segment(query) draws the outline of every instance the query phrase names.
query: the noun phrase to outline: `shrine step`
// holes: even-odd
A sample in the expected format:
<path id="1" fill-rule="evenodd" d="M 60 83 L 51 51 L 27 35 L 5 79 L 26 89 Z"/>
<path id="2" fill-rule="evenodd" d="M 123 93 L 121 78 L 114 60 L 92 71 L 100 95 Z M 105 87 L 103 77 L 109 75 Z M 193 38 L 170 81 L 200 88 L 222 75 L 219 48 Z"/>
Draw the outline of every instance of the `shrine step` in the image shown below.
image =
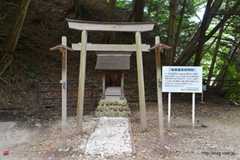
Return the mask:
<path id="1" fill-rule="evenodd" d="M 96 112 L 96 116 L 103 117 L 101 116 L 114 117 L 126 117 L 130 114 L 130 110 L 126 99 L 125 98 L 121 98 L 117 96 L 106 96 L 105 98 L 100 100 L 99 102 L 95 114 Z"/>

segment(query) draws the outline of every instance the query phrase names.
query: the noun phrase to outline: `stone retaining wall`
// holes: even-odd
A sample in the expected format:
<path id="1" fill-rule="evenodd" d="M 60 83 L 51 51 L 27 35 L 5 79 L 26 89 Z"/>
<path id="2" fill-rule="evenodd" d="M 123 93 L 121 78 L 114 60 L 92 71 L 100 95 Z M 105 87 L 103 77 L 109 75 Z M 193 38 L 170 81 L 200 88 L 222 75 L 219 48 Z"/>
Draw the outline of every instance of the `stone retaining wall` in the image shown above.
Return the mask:
<path id="1" fill-rule="evenodd" d="M 96 61 L 96 56 L 91 54 L 90 59 L 88 56 L 87 71 L 86 76 L 85 99 L 85 111 L 93 111 L 96 107 L 101 95 L 101 89 L 102 85 L 100 73 L 99 73 L 94 69 Z M 42 107 L 61 107 L 61 84 L 53 82 L 40 82 L 39 85 L 40 98 L 39 102 Z M 145 85 L 146 101 L 155 101 L 156 97 L 155 84 L 156 86 L 155 77 L 155 66 L 153 56 L 152 54 L 144 54 L 144 69 Z M 125 75 L 125 92 L 127 100 L 131 103 L 138 102 L 138 88 L 136 68 L 136 60 L 134 54 L 131 57 L 131 69 Z M 71 79 L 68 83 L 68 107 L 76 107 L 77 101 L 78 79 L 78 66 L 76 58 L 74 64 L 73 62 L 69 64 L 69 71 L 68 78 Z M 59 74 L 61 74 L 60 69 L 62 68 L 58 68 L 54 71 L 59 70 Z"/>
<path id="2" fill-rule="evenodd" d="M 3 99 L 0 103 L 0 111 L 7 111 L 12 112 L 12 110 L 20 111 L 29 114 L 37 112 L 40 108 L 40 111 L 49 111 L 59 113 L 61 112 L 61 85 L 59 82 L 61 78 L 61 66 L 60 61 L 56 62 L 51 64 L 50 63 L 48 68 L 42 73 L 45 80 L 37 81 L 27 84 L 28 89 L 17 90 L 7 94 L 8 95 L 13 95 L 7 99 Z M 95 69 L 96 60 L 96 56 L 94 53 L 88 55 L 87 60 L 86 82 L 85 93 L 85 113 L 90 111 L 94 111 L 100 98 L 102 91 L 102 84 L 101 75 Z M 74 113 L 76 112 L 78 86 L 79 54 L 69 54 L 68 65 L 68 110 Z M 156 88 L 155 77 L 155 66 L 153 56 L 153 54 L 144 54 L 144 69 L 145 85 L 146 101 L 156 101 L 156 93 L 155 86 Z M 125 75 L 125 95 L 129 104 L 130 109 L 133 106 L 130 104 L 138 104 L 138 88 L 136 68 L 136 61 L 135 56 L 131 55 L 131 69 Z M 55 56 L 60 60 L 59 54 L 58 56 Z M 0 94 L 4 96 L 4 91 Z"/>

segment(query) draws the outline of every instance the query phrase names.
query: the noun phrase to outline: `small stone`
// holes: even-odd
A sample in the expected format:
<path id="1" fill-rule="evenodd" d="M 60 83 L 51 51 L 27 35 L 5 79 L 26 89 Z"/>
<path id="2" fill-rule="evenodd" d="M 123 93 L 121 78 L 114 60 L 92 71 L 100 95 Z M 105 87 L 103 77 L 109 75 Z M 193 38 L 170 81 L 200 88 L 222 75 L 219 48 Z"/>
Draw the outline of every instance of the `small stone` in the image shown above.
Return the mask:
<path id="1" fill-rule="evenodd" d="M 70 157 L 75 158 L 77 156 L 74 154 Z"/>
<path id="2" fill-rule="evenodd" d="M 42 126 L 40 123 L 36 123 L 35 126 L 39 128 Z"/>
<path id="3" fill-rule="evenodd" d="M 164 148 L 168 150 L 170 150 L 170 147 L 166 145 L 164 145 Z"/>
<path id="4" fill-rule="evenodd" d="M 68 152 L 70 149 L 70 147 L 68 147 L 64 149 L 64 152 Z"/>
<path id="5" fill-rule="evenodd" d="M 49 156 L 51 157 L 48 157 L 48 160 L 53 160 L 53 157 Z"/>

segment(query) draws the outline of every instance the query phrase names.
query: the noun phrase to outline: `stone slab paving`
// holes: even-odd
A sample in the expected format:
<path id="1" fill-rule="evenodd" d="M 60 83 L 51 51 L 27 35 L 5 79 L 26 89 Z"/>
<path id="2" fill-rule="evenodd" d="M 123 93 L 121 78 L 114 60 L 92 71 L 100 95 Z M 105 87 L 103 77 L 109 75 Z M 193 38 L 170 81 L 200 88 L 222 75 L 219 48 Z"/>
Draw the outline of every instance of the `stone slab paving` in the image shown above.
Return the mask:
<path id="1" fill-rule="evenodd" d="M 132 148 L 131 137 L 130 135 L 129 122 L 128 118 L 120 117 L 100 117 L 97 126 L 95 130 L 91 135 L 88 141 L 86 148 L 85 154 L 90 155 L 100 155 L 104 156 L 123 155 L 131 155 L 133 151 Z"/>

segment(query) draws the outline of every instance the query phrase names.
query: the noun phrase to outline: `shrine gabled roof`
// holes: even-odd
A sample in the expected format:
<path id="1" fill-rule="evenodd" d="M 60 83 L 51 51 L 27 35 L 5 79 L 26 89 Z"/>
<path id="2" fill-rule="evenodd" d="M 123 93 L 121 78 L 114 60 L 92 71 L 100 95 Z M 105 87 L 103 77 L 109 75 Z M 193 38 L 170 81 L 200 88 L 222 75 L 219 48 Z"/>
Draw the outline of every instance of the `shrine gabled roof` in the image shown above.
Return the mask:
<path id="1" fill-rule="evenodd" d="M 130 58 L 131 54 L 97 54 L 97 61 L 95 69 L 98 70 L 129 70 L 130 68 Z"/>

